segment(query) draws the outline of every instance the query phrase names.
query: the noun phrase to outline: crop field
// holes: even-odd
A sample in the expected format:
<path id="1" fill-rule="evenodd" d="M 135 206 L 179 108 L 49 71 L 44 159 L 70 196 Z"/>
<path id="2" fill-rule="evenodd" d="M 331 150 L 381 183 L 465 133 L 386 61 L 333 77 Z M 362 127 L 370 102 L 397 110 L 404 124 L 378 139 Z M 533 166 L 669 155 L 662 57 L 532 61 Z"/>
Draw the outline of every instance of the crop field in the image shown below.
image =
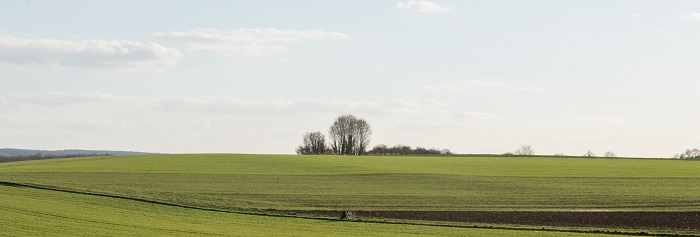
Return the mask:
<path id="1" fill-rule="evenodd" d="M 636 212 L 689 212 L 691 222 L 700 222 L 695 215 L 700 208 L 700 162 L 682 160 L 513 157 L 317 156 L 208 154 L 204 155 L 162 155 L 82 158 L 5 163 L 0 165 L 0 181 L 59 190 L 132 198 L 229 212 L 320 213 L 324 211 L 353 210 L 378 213 L 396 211 L 413 212 L 473 212 L 485 211 L 510 212 L 606 212 L 613 211 Z M 2 186 L 2 217 L 20 215 L 24 218 L 50 218 L 53 206 L 41 205 L 23 205 L 30 202 L 55 203 L 57 208 L 79 207 L 104 208 L 100 213 L 118 226 L 115 231 L 145 225 L 143 235 L 162 233 L 148 228 L 171 225 L 167 231 L 188 230 L 198 234 L 225 233 L 240 228 L 251 231 L 247 226 L 266 225 L 270 232 L 252 232 L 243 235 L 260 235 L 277 231 L 288 234 L 283 226 L 307 230 L 304 235 L 330 235 L 359 228 L 378 235 L 393 235 L 408 226 L 372 223 L 323 221 L 304 219 L 247 215 L 199 210 L 181 210 L 177 207 L 80 194 Z M 446 235 L 512 235 L 504 233 L 485 233 L 489 231 L 518 231 L 410 225 L 409 233 L 431 235 L 436 227 Z M 153 213 L 153 220 L 131 220 L 126 216 Z M 82 217 L 67 217 L 66 221 L 94 216 L 86 210 Z M 83 222 L 90 227 L 101 223 Z M 522 233 L 512 233 L 516 236 L 527 235 Z M 241 223 L 232 228 L 230 223 Z M 693 233 L 698 229 L 687 229 Z"/>
<path id="2" fill-rule="evenodd" d="M 0 186 L 0 222 L 2 226 L 0 236 L 433 236 L 437 235 L 446 236 L 578 236 L 586 237 L 605 236 L 598 234 L 590 234 L 535 231 L 447 227 L 416 225 L 355 222 L 237 214 L 197 210 L 119 199 L 18 187 Z"/>

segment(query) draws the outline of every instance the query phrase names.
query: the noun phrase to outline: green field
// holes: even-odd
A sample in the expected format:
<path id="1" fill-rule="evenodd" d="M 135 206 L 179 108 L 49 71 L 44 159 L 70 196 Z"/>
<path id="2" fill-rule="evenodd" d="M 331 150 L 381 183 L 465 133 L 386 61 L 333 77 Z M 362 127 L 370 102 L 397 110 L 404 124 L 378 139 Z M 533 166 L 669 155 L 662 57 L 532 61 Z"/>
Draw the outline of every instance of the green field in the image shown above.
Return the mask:
<path id="1" fill-rule="evenodd" d="M 0 185 L 0 223 L 4 223 L 0 235 L 36 236 L 45 235 L 113 235 L 164 236 L 183 235 L 271 236 L 276 235 L 299 236 L 433 236 L 594 236 L 598 235 L 566 232 L 537 232 L 533 230 L 491 229 L 339 221 L 241 214 L 235 212 L 259 212 L 266 209 L 289 210 L 593 210 L 699 211 L 700 204 L 700 162 L 682 160 L 509 157 L 320 156 L 265 155 L 167 155 L 79 158 L 4 163 L 0 165 L 0 181 L 52 189 L 139 199 L 186 206 L 179 207 L 118 198 L 16 186 Z"/>
<path id="2" fill-rule="evenodd" d="M 700 208 L 700 162 L 677 160 L 554 158 L 405 157 L 291 156 L 287 155 L 159 155 L 149 156 L 82 158 L 23 162 L 0 164 L 0 181 L 32 184 L 58 188 L 148 199 L 194 206 L 236 210 L 245 209 L 270 209 L 293 210 L 303 209 L 336 210 L 579 210 L 595 209 L 615 210 L 696 211 Z"/>
<path id="3" fill-rule="evenodd" d="M 600 234 L 589 234 L 524 230 L 512 230 L 468 228 L 397 224 L 391 224 L 356 222 L 248 215 L 197 210 L 104 197 L 17 187 L 0 186 L 0 236 L 437 236 L 577 236 L 586 237 L 605 236 Z"/>

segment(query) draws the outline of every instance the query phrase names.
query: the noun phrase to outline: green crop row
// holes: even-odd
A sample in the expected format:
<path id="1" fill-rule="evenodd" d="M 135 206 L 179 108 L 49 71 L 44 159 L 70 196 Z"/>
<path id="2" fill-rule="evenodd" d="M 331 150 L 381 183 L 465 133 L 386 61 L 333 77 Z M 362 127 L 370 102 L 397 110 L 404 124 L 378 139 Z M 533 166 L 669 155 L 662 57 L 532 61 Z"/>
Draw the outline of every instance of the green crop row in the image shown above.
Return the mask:
<path id="1" fill-rule="evenodd" d="M 198 210 L 113 198 L 27 188 L 0 185 L 0 236 L 553 236 L 578 236 L 585 237 L 606 236 L 601 234 L 596 234 L 519 230 L 472 228 L 449 227 L 403 224 L 390 224 L 307 219 L 303 218 L 261 216 Z"/>
<path id="2" fill-rule="evenodd" d="M 0 181 L 34 184 L 60 188 L 141 198 L 197 206 L 236 210 L 243 209 L 268 209 L 295 210 L 299 209 L 352 210 L 584 210 L 588 209 L 678 211 L 700 210 L 700 162 L 676 160 L 553 158 L 413 157 L 294 156 L 284 155 L 160 155 L 149 156 L 83 158 L 0 164 Z"/>

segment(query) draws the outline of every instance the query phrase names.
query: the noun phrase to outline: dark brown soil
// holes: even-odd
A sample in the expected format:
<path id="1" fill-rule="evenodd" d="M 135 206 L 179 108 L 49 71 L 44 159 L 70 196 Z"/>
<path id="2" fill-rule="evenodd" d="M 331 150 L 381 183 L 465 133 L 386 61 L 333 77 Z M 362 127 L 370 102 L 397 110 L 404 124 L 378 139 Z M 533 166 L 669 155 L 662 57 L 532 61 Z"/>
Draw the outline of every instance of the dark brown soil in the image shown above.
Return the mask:
<path id="1" fill-rule="evenodd" d="M 508 224 L 540 226 L 586 227 L 655 230 L 681 230 L 696 231 L 700 230 L 700 212 L 555 212 L 533 211 L 408 211 L 355 211 L 356 218 L 360 219 L 367 218 L 377 218 L 457 222 L 494 224 Z M 343 211 L 286 211 L 286 213 L 293 213 L 305 215 L 316 215 L 334 217 L 340 217 Z"/>

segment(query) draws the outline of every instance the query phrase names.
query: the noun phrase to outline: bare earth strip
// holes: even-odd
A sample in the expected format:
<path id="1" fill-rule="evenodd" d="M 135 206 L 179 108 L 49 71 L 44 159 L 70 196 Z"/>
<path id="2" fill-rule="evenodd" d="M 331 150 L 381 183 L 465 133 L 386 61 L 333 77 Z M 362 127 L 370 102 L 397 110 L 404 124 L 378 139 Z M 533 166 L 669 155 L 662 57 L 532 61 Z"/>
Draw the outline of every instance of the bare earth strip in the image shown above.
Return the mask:
<path id="1" fill-rule="evenodd" d="M 700 231 L 700 212 L 587 212 L 579 211 L 561 212 L 539 211 L 356 211 L 357 218 L 378 218 L 435 221 L 463 222 L 468 223 L 511 224 L 520 225 L 543 226 L 580 227 L 617 228 L 628 229 L 661 230 Z M 289 213 L 295 213 L 305 215 L 334 216 L 339 217 L 342 211 L 310 211 L 285 211 Z"/>

